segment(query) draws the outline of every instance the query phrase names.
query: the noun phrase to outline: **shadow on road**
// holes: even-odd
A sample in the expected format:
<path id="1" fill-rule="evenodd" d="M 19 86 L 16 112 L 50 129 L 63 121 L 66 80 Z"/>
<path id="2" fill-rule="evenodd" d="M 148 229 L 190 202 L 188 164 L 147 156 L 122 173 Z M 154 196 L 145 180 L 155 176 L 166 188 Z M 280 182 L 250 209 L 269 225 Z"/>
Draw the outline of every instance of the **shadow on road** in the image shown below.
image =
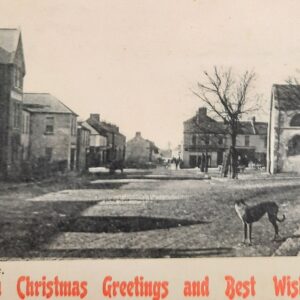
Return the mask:
<path id="1" fill-rule="evenodd" d="M 0 203 L 0 208 L 2 208 L 0 222 L 0 259 L 3 257 L 27 257 L 29 252 L 37 248 L 48 241 L 52 236 L 60 232 L 59 229 L 60 224 L 68 223 L 69 218 L 74 219 L 85 209 L 97 203 L 92 201 L 87 202 L 85 201 L 55 201 L 51 202 L 43 201 L 39 202 L 23 201 L 24 202 L 10 200 L 10 207 L 3 202 Z"/>
<path id="2" fill-rule="evenodd" d="M 129 232 L 135 232 L 151 230 L 172 228 L 176 227 L 203 224 L 210 223 L 206 221 L 196 220 L 177 219 L 165 218 L 146 217 L 140 216 L 104 216 L 98 217 L 88 216 L 80 216 L 68 220 L 68 222 L 64 222 L 59 224 L 59 230 L 63 232 L 77 232 L 100 233 L 104 232 L 106 233 Z"/>
<path id="3" fill-rule="evenodd" d="M 64 250 L 66 249 L 45 250 L 39 253 L 42 257 L 46 257 L 73 258 L 181 258 L 204 257 L 215 257 L 219 256 L 223 257 L 228 256 L 234 256 L 234 248 L 218 247 L 213 248 L 177 249 L 156 248 L 140 249 L 96 249 L 72 249 Z"/>

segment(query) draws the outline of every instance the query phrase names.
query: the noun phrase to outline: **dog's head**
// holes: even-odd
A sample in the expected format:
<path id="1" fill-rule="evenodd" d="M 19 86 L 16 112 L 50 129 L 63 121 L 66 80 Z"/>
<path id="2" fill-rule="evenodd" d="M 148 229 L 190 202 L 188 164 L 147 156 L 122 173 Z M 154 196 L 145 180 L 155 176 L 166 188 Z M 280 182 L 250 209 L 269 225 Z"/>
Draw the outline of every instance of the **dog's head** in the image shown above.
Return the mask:
<path id="1" fill-rule="evenodd" d="M 235 206 L 240 208 L 244 207 L 248 206 L 247 205 L 243 199 L 239 200 L 236 200 L 235 202 Z"/>

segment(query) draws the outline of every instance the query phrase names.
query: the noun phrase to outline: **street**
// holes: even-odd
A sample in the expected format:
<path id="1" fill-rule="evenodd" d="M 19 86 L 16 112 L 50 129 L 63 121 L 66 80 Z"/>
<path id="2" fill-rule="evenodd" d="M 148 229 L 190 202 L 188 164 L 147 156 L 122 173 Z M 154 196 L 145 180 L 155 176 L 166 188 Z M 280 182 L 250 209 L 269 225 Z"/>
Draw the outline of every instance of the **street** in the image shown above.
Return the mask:
<path id="1" fill-rule="evenodd" d="M 5 259 L 30 257 L 43 258 L 101 258 L 130 257 L 134 258 L 147 257 L 191 257 L 230 256 L 271 256 L 288 239 L 298 239 L 293 233 L 299 228 L 300 194 L 300 182 L 298 177 L 245 176 L 239 180 L 215 178 L 209 179 L 193 177 L 187 178 L 186 173 L 171 171 L 175 179 L 169 176 L 163 179 L 156 170 L 155 175 L 114 179 L 93 179 L 87 186 L 29 195 L 24 192 L 14 196 L 15 200 L 3 198 L 1 202 L 2 212 L 1 225 L 1 257 Z M 244 199 L 250 204 L 266 201 L 275 201 L 280 207 L 279 215 L 286 214 L 286 221 L 279 224 L 282 241 L 272 242 L 274 231 L 266 216 L 253 225 L 253 246 L 246 246 L 241 243 L 243 238 L 243 226 L 234 209 L 234 201 L 238 199 Z M 297 255 L 300 249 L 288 247 L 282 255 Z"/>

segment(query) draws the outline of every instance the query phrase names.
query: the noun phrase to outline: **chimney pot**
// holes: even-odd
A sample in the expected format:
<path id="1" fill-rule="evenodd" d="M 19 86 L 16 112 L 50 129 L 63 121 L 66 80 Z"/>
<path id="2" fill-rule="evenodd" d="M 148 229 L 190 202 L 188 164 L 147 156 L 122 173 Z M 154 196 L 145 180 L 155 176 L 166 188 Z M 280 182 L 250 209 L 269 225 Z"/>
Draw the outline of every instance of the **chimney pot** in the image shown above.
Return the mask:
<path id="1" fill-rule="evenodd" d="M 136 137 L 141 137 L 141 132 L 136 132 Z"/>
<path id="2" fill-rule="evenodd" d="M 207 116 L 207 108 L 205 107 L 201 107 L 198 109 L 197 118 L 197 122 L 200 123 L 201 118 L 203 118 Z"/>
<path id="3" fill-rule="evenodd" d="M 100 115 L 95 113 L 91 113 L 90 116 L 90 118 L 99 122 L 100 122 Z"/>
<path id="4" fill-rule="evenodd" d="M 198 115 L 201 116 L 206 116 L 207 114 L 207 108 L 205 107 L 200 107 L 198 110 Z"/>

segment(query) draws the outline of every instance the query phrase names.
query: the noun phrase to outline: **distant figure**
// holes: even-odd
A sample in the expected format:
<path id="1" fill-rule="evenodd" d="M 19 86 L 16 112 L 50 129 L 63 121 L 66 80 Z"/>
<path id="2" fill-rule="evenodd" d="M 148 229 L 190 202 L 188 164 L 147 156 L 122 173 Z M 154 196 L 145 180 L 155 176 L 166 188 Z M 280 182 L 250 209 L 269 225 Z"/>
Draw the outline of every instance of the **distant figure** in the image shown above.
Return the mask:
<path id="1" fill-rule="evenodd" d="M 201 162 L 201 167 L 200 168 L 201 172 L 204 172 L 205 170 L 206 161 L 206 157 L 204 153 L 202 153 Z"/>
<path id="2" fill-rule="evenodd" d="M 176 171 L 178 168 L 180 160 L 177 158 L 175 159 Z"/>

